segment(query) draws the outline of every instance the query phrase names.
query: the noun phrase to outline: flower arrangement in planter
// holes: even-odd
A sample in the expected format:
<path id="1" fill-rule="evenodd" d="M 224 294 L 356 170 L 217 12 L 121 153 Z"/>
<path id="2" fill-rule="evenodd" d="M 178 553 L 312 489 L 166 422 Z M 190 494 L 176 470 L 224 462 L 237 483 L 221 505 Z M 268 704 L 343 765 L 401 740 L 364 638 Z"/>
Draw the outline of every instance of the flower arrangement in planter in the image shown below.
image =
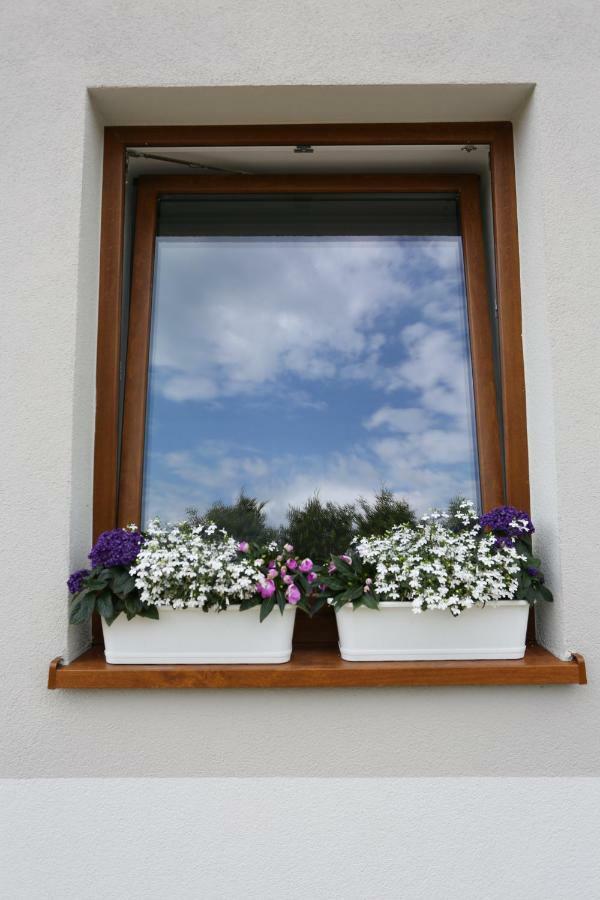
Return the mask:
<path id="1" fill-rule="evenodd" d="M 534 528 L 528 515 L 511 507 L 500 507 L 478 518 L 472 505 L 464 500 L 450 514 L 434 512 L 413 525 L 395 526 L 385 536 L 361 538 L 354 542 L 349 554 L 332 558 L 327 571 L 319 577 L 336 612 L 342 657 L 351 660 L 390 659 L 518 658 L 524 656 L 528 606 L 539 599 L 553 600 L 541 573 L 539 560 L 532 555 L 531 538 Z"/>
<path id="2" fill-rule="evenodd" d="M 96 610 L 102 618 L 107 662 L 285 662 L 291 657 L 291 643 L 296 607 L 311 613 L 308 599 L 316 576 L 311 559 L 298 559 L 289 543 L 280 549 L 273 542 L 263 551 L 245 541 L 238 542 L 214 524 L 188 523 L 164 527 L 155 519 L 143 533 L 134 526 L 102 533 L 89 555 L 93 569 L 72 573 L 67 584 L 72 595 L 70 622 L 83 622 Z M 229 610 L 248 611 L 245 616 L 215 615 Z M 276 605 L 282 616 L 270 616 Z M 211 613 L 207 619 L 198 613 Z M 160 619 L 158 625 L 148 619 Z"/>

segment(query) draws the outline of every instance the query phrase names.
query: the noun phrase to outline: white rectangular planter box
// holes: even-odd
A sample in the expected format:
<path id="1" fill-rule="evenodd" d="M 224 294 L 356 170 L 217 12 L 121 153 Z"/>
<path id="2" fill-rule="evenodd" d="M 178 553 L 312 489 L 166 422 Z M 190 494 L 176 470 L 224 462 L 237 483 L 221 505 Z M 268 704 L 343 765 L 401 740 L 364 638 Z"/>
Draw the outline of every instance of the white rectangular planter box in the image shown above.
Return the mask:
<path id="1" fill-rule="evenodd" d="M 497 659 L 518 659 L 524 656 L 529 605 L 524 601 L 507 601 L 468 608 L 455 618 L 449 610 L 430 609 L 419 614 L 413 612 L 412 604 L 408 602 L 382 601 L 378 610 L 361 607 L 355 609 L 349 603 L 336 613 L 341 658 L 351 661 Z"/>
<path id="2" fill-rule="evenodd" d="M 226 664 L 284 663 L 290 660 L 296 607 L 288 604 L 282 614 L 276 606 L 261 624 L 258 606 L 242 612 L 237 605 L 217 613 L 214 609 L 205 612 L 198 608 L 174 609 L 170 607 L 159 607 L 159 620 L 136 617 L 128 621 L 123 613 L 109 626 L 102 620 L 106 662 L 117 664 L 185 664 L 220 663 Z"/>

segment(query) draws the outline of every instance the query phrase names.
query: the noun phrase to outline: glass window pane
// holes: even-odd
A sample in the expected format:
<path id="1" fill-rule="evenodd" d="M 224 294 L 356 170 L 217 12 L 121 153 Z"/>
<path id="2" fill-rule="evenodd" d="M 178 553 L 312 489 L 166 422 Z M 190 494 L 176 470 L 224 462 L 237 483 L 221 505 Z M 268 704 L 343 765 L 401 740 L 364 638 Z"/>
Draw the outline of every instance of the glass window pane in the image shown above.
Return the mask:
<path id="1" fill-rule="evenodd" d="M 265 502 L 269 524 L 282 524 L 289 504 L 300 505 L 317 492 L 321 500 L 345 503 L 372 497 L 385 485 L 420 513 L 460 495 L 479 503 L 471 372 L 461 245 L 456 198 L 450 196 L 414 195 L 300 196 L 170 199 L 161 202 L 156 250 L 142 518 L 180 519 L 191 506 L 202 512 L 218 499 L 230 504 L 242 491 Z"/>

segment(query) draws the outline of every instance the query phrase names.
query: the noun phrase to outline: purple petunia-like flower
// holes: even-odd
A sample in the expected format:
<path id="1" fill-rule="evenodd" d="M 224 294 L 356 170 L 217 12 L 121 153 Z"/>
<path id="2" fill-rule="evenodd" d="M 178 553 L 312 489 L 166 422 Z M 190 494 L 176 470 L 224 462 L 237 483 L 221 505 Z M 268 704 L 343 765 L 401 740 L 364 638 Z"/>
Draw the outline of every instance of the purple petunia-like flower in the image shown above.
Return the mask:
<path id="1" fill-rule="evenodd" d="M 67 586 L 70 593 L 75 594 L 79 593 L 82 589 L 85 578 L 90 574 L 90 571 L 86 569 L 82 569 L 76 571 L 71 574 L 67 581 Z"/>
<path id="2" fill-rule="evenodd" d="M 104 567 L 125 566 L 131 564 L 136 558 L 140 550 L 143 540 L 142 534 L 138 531 L 131 531 L 123 529 L 115 529 L 101 533 L 89 556 L 93 567 Z"/>
<path id="3" fill-rule="evenodd" d="M 532 534 L 535 530 L 532 521 L 527 513 L 512 506 L 502 506 L 493 509 L 480 517 L 479 522 L 480 526 L 483 531 L 491 532 L 496 535 L 496 544 L 501 545 L 511 545 L 515 539 L 526 534 Z"/>

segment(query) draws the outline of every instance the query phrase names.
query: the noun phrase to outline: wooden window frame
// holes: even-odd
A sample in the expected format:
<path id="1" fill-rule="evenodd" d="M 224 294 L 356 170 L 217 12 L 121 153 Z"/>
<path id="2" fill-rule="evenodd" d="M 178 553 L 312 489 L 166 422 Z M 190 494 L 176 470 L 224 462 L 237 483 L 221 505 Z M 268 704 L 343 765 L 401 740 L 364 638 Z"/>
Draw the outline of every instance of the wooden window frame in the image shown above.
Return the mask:
<path id="1" fill-rule="evenodd" d="M 403 193 L 419 194 L 440 193 L 456 195 L 459 206 L 469 329 L 470 352 L 482 504 L 485 511 L 504 502 L 501 443 L 493 352 L 493 342 L 480 202 L 480 178 L 476 175 L 269 175 L 170 175 L 141 177 L 138 182 L 130 300 L 117 515 L 118 526 L 141 522 L 149 358 L 158 202 L 164 196 L 214 195 L 224 197 L 234 195 L 336 194 Z"/>
<path id="2" fill-rule="evenodd" d="M 123 283 L 123 252 L 126 160 L 128 147 L 181 147 L 333 145 L 406 145 L 487 144 L 490 149 L 492 206 L 498 318 L 498 339 L 505 489 L 505 501 L 529 511 L 529 485 L 524 370 L 521 334 L 521 306 L 516 197 L 512 126 L 510 122 L 489 123 L 370 124 L 225 126 L 141 126 L 105 128 L 99 279 L 98 337 L 93 507 L 93 534 L 116 527 L 119 519 L 118 496 L 118 469 L 120 422 L 120 371 Z"/>
<path id="3" fill-rule="evenodd" d="M 107 127 L 104 131 L 104 148 L 100 254 L 93 504 L 93 536 L 119 524 L 120 365 L 122 348 L 125 187 L 128 148 L 257 146 L 440 145 L 486 144 L 490 147 L 491 183 L 498 332 L 499 381 L 502 414 L 503 498 L 497 493 L 486 495 L 485 504 L 502 500 L 529 511 L 529 485 L 524 370 L 521 331 L 521 305 L 513 135 L 511 122 L 466 123 L 215 126 L 155 126 Z M 352 663 L 340 660 L 335 643 L 335 623 L 331 617 L 319 643 L 298 643 L 291 662 L 282 666 L 114 666 L 104 662 L 98 621 L 95 625 L 96 646 L 66 666 L 59 657 L 50 664 L 48 688 L 144 688 L 339 687 L 411 685 L 449 685 L 586 684 L 585 660 L 576 653 L 571 661 L 560 661 L 531 640 L 523 660 L 495 661 Z M 468 241 L 476 256 L 465 260 L 471 274 L 470 294 L 478 300 L 470 305 L 469 314 L 480 317 L 485 289 L 481 268 L 482 251 L 474 237 Z M 464 183 L 463 198 L 475 197 L 469 177 L 450 178 Z M 133 272 L 134 295 L 141 273 Z M 120 512 L 127 517 L 126 505 L 133 500 L 123 500 Z M 144 395 L 143 385 L 137 385 L 138 397 Z M 142 191 L 149 203 L 152 191 Z"/>

